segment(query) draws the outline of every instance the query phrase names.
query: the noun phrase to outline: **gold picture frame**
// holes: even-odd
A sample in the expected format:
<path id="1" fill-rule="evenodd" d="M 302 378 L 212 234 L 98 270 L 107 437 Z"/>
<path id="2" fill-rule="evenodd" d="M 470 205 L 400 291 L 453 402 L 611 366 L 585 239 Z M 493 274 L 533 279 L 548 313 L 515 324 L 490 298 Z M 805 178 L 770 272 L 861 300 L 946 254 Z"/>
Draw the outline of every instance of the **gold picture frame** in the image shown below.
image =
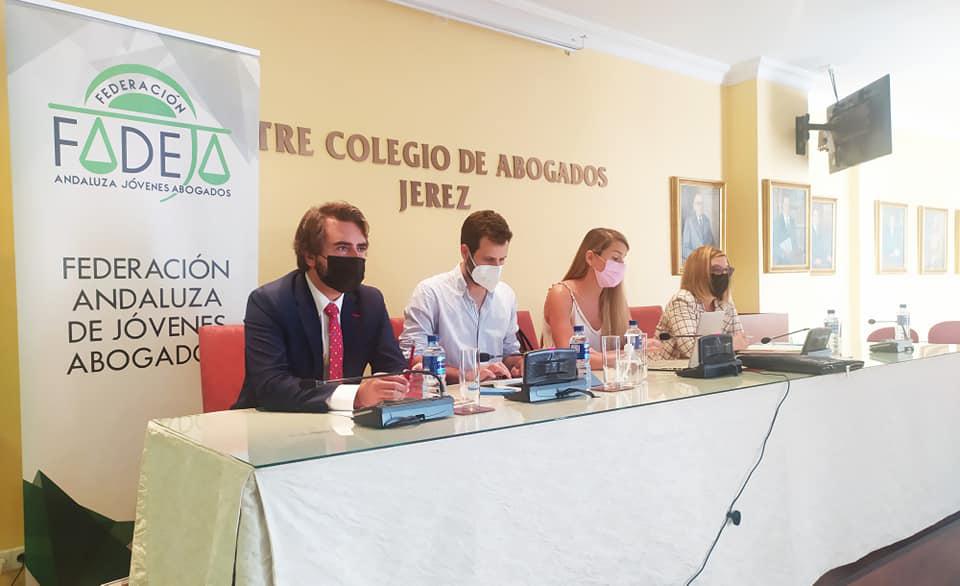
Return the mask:
<path id="1" fill-rule="evenodd" d="M 907 204 L 884 201 L 875 201 L 875 254 L 876 270 L 878 274 L 899 274 L 907 272 L 907 237 L 909 208 Z M 902 215 L 901 219 L 896 218 Z"/>
<path id="2" fill-rule="evenodd" d="M 810 185 L 763 179 L 763 243 L 764 273 L 808 272 L 810 268 L 810 214 L 811 204 Z M 801 206 L 803 210 L 798 214 L 793 211 L 797 198 L 802 198 Z M 785 201 L 788 207 L 784 210 Z"/>
<path id="3" fill-rule="evenodd" d="M 726 184 L 722 181 L 691 179 L 674 176 L 670 178 L 671 216 L 671 259 L 673 275 L 682 275 L 684 262 L 692 251 L 702 245 L 712 245 L 724 250 L 726 245 Z M 704 195 L 710 198 L 709 205 L 705 207 Z M 700 210 L 698 213 L 696 199 L 700 197 Z"/>
<path id="4" fill-rule="evenodd" d="M 810 271 L 814 274 L 835 274 L 837 263 L 837 216 L 838 200 L 834 198 L 817 196 L 811 198 L 810 245 Z M 822 253 L 823 243 L 821 237 L 814 228 L 815 221 L 818 217 L 821 225 L 824 221 L 822 210 L 827 206 L 830 206 L 829 235 L 829 254 Z M 825 261 L 829 257 L 829 264 Z"/>
<path id="5" fill-rule="evenodd" d="M 949 228 L 949 209 L 924 206 L 919 206 L 917 215 L 918 221 L 918 269 L 920 274 L 946 274 L 949 270 L 949 248 L 948 244 Z"/>

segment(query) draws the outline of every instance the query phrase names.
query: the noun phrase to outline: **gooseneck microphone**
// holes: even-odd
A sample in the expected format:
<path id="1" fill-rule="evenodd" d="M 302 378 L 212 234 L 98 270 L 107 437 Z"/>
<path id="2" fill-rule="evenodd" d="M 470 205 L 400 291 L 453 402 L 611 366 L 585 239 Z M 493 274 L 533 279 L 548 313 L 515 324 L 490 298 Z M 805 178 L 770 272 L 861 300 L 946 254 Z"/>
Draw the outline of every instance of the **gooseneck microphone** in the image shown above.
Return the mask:
<path id="1" fill-rule="evenodd" d="M 478 361 L 482 363 L 487 362 L 493 359 L 500 359 L 514 357 L 521 357 L 525 355 L 525 352 L 518 352 L 506 354 L 494 355 L 489 353 L 483 352 L 478 352 Z"/>
<path id="2" fill-rule="evenodd" d="M 803 332 L 808 331 L 813 328 L 807 327 L 790 332 L 778 335 L 771 337 L 765 337 L 761 338 L 761 344 L 769 344 L 772 340 L 779 339 L 784 337 L 788 337 L 794 334 Z"/>
<path id="3" fill-rule="evenodd" d="M 666 341 L 671 339 L 684 338 L 699 338 L 703 336 L 695 334 L 693 335 L 674 335 L 667 332 L 662 332 L 656 337 L 661 341 Z"/>
<path id="4" fill-rule="evenodd" d="M 910 332 L 908 332 L 906 326 L 902 325 L 898 320 L 878 320 L 871 318 L 867 320 L 869 325 L 882 324 L 895 324 L 895 327 L 899 327 L 904 335 L 904 339 L 908 340 L 912 340 L 912 336 Z"/>
<path id="5" fill-rule="evenodd" d="M 421 370 L 404 369 L 402 371 L 390 373 L 382 373 L 369 375 L 327 380 L 302 379 L 300 387 L 306 389 L 326 384 L 355 384 L 365 380 L 384 378 L 392 376 L 407 376 L 415 374 L 430 376 L 439 381 L 440 394 L 443 395 L 446 384 L 437 374 L 429 371 Z"/>

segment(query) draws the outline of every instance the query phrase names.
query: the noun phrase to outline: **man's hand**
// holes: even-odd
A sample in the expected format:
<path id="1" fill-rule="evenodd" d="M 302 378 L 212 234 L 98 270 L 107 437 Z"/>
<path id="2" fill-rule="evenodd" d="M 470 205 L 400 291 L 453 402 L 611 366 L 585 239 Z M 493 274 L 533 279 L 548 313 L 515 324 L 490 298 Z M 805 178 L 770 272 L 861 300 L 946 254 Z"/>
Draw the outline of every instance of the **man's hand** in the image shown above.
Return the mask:
<path id="1" fill-rule="evenodd" d="M 364 380 L 360 385 L 354 401 L 354 409 L 363 409 L 375 406 L 385 401 L 398 400 L 403 398 L 409 390 L 408 380 L 402 376 L 387 376 L 382 378 Z"/>
<path id="2" fill-rule="evenodd" d="M 511 377 L 509 369 L 501 362 L 498 362 L 490 364 L 481 369 L 481 380 L 487 380 L 492 378 L 499 379 L 505 379 Z M 484 379 L 484 371 L 490 372 L 488 377 Z"/>
<path id="3" fill-rule="evenodd" d="M 511 378 L 519 378 L 523 376 L 524 364 L 523 356 L 513 356 L 506 359 L 504 363 L 509 369 Z"/>

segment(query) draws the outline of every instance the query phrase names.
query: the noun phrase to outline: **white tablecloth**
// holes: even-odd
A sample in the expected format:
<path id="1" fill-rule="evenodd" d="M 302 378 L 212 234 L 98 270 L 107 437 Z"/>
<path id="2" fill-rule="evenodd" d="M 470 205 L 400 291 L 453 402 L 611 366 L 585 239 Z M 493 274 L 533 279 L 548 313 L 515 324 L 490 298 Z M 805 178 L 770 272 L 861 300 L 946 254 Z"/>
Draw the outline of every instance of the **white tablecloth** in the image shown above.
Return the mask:
<path id="1" fill-rule="evenodd" d="M 230 491 L 211 482 L 206 490 L 222 495 L 235 490 L 242 520 L 227 527 L 237 532 L 237 584 L 682 584 L 699 566 L 732 498 L 755 459 L 775 406 L 787 386 L 771 377 L 771 384 L 682 400 L 256 469 L 226 478 Z M 744 516 L 741 526 L 727 528 L 698 584 L 809 585 L 827 571 L 904 538 L 960 509 L 960 354 L 874 367 L 852 373 L 793 381 L 761 465 L 737 506 Z M 168 531 L 145 536 L 140 522 L 141 550 L 134 550 L 134 583 L 167 584 L 164 564 L 149 552 L 171 539 Z M 230 583 L 230 574 L 199 573 L 180 584 Z M 180 538 L 210 542 L 223 532 L 187 527 Z M 195 508 L 192 495 L 185 495 L 178 505 Z M 461 431 L 469 433 L 469 420 L 461 417 Z"/>

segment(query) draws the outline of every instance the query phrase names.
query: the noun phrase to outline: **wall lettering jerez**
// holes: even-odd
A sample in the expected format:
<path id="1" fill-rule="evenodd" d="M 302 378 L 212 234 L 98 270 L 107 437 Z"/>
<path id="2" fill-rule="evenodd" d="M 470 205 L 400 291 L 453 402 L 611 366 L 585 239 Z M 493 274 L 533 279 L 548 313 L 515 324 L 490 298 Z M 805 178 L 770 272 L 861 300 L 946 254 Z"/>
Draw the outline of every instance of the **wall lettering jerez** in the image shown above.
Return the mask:
<path id="1" fill-rule="evenodd" d="M 440 145 L 331 130 L 324 135 L 321 152 L 335 160 L 427 170 L 456 172 L 462 175 L 493 176 L 508 179 L 537 181 L 602 189 L 608 186 L 607 168 L 603 166 L 508 154 L 498 154 L 488 157 L 486 151 Z M 413 207 L 469 210 L 472 204 L 470 186 L 462 183 L 438 183 L 407 178 L 399 180 L 399 212 Z M 279 153 L 308 157 L 315 155 L 310 128 L 260 120 L 259 127 L 259 147 L 261 151 L 274 150 Z"/>

